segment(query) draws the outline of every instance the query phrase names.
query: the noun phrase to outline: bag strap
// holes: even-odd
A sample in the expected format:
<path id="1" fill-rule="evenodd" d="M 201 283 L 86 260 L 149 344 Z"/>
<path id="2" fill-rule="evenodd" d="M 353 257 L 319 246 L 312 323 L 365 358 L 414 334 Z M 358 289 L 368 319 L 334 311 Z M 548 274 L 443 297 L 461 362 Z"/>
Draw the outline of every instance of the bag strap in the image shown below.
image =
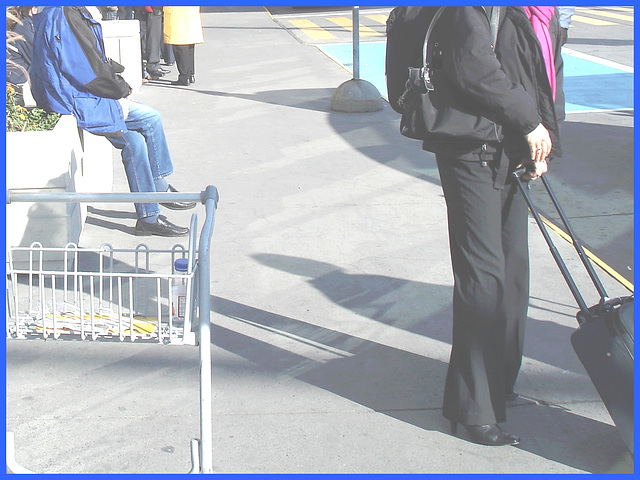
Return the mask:
<path id="1" fill-rule="evenodd" d="M 423 45 L 423 64 L 422 75 L 424 82 L 427 91 L 433 91 L 434 88 L 431 82 L 429 70 L 429 66 L 431 62 L 431 52 L 428 51 L 429 40 L 432 33 L 434 27 L 436 23 L 444 11 L 446 7 L 440 7 L 436 12 L 433 17 L 428 27 Z"/>
<path id="2" fill-rule="evenodd" d="M 444 11 L 448 7 L 440 7 L 434 15 L 427 30 L 423 46 L 423 78 L 427 91 L 433 91 L 434 88 L 430 78 L 429 67 L 431 63 L 431 53 L 428 49 L 429 40 L 435 25 Z M 491 37 L 492 41 L 491 46 L 494 51 L 496 46 L 500 16 L 501 7 L 498 6 L 494 7 L 481 7 L 490 23 Z M 486 9 L 491 9 L 489 14 Z"/>

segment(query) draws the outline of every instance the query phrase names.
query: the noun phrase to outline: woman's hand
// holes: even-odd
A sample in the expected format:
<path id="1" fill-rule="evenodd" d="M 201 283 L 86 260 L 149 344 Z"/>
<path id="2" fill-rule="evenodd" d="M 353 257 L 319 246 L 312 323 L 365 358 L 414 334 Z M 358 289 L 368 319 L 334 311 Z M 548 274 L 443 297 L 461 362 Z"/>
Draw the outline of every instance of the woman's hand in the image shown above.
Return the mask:
<path id="1" fill-rule="evenodd" d="M 548 130 L 540 123 L 533 131 L 524 136 L 529 146 L 530 160 L 520 164 L 518 168 L 525 166 L 526 170 L 522 177 L 524 181 L 535 180 L 548 171 L 547 158 L 551 151 L 552 143 Z"/>
<path id="2" fill-rule="evenodd" d="M 551 151 L 552 145 L 548 130 L 540 123 L 533 131 L 525 135 L 525 137 L 529 147 L 531 160 L 536 163 L 541 162 L 547 158 Z"/>
<path id="3" fill-rule="evenodd" d="M 526 169 L 521 178 L 526 181 L 531 181 L 535 180 L 541 176 L 548 171 L 548 164 L 546 160 L 538 162 L 532 161 L 528 161 L 523 163 L 518 166 L 518 168 L 525 167 Z"/>

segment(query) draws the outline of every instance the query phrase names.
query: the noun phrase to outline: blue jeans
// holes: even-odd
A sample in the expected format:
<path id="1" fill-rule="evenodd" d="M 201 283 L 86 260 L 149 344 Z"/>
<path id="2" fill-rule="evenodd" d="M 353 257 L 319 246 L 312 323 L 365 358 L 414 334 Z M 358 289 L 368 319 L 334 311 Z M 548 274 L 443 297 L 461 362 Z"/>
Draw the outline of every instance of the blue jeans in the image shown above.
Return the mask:
<path id="1" fill-rule="evenodd" d="M 131 192 L 165 192 L 168 187 L 165 177 L 173 173 L 173 167 L 160 114 L 154 109 L 146 105 L 135 102 L 129 102 L 129 114 L 125 121 L 128 130 L 123 135 L 116 137 L 107 137 L 115 147 L 121 150 L 122 159 L 129 186 Z M 160 207 L 158 203 L 135 203 L 135 208 L 139 219 L 155 220 L 160 212 Z"/>

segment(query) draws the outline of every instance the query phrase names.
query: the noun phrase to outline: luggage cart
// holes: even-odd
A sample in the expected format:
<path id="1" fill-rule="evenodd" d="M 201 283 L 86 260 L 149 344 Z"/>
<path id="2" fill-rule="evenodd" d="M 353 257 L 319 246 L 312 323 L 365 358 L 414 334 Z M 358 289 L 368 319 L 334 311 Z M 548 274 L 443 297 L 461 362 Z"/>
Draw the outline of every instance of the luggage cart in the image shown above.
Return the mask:
<path id="1" fill-rule="evenodd" d="M 188 246 L 176 245 L 166 250 L 154 250 L 142 243 L 133 249 L 115 248 L 108 244 L 95 248 L 81 248 L 72 243 L 60 248 L 44 247 L 38 241 L 27 247 L 8 247 L 7 252 L 7 340 L 37 338 L 61 340 L 152 342 L 173 345 L 198 345 L 200 369 L 200 438 L 191 440 L 192 473 L 212 473 L 211 358 L 210 327 L 210 243 L 219 196 L 215 186 L 209 186 L 200 193 L 30 193 L 8 190 L 6 203 L 25 202 L 148 203 L 155 202 L 195 201 L 204 204 L 206 214 L 196 251 L 197 215 L 192 214 Z M 14 434 L 7 431 L 7 471 L 15 473 L 34 473 L 16 463 L 14 456 Z M 176 269 L 176 263 L 185 268 Z"/>

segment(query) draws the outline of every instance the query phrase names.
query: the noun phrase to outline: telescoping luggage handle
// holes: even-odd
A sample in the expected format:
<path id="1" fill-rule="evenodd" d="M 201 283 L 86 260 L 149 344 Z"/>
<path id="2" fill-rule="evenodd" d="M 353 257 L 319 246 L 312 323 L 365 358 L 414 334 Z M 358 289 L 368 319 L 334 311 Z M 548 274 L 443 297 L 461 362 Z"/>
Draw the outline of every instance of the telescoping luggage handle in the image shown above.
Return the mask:
<path id="1" fill-rule="evenodd" d="M 585 302 L 576 284 L 568 270 L 534 204 L 528 191 L 528 185 L 525 186 L 521 177 L 526 170 L 524 167 L 512 172 L 520 189 L 523 194 L 531 212 L 543 235 L 558 266 L 570 289 L 580 309 L 582 315 L 578 315 L 578 320 L 580 324 L 593 318 L 593 314 Z M 592 264 L 588 258 L 580 242 L 574 232 L 570 224 L 566 215 L 552 189 L 546 176 L 542 175 L 540 178 L 551 199 L 554 206 L 567 230 L 568 233 L 579 256 L 594 284 L 601 298 L 600 303 L 595 307 L 601 307 L 606 308 L 610 301 L 609 297 Z"/>

